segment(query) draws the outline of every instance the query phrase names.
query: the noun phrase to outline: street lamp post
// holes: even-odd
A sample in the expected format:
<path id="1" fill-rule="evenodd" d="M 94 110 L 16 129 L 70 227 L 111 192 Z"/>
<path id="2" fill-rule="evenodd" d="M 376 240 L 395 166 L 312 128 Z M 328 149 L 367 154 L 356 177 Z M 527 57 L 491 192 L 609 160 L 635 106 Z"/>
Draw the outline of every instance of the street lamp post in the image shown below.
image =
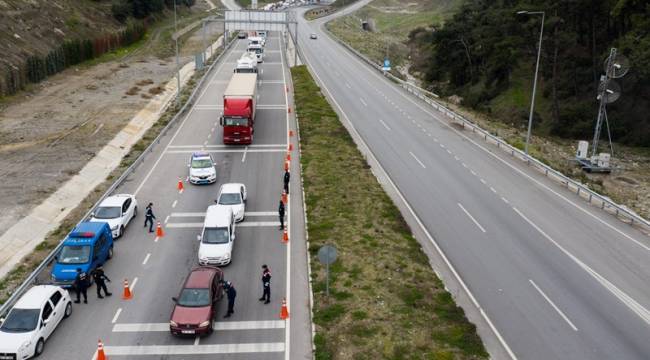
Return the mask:
<path id="1" fill-rule="evenodd" d="M 177 25 L 176 4 L 176 0 L 174 0 L 174 29 L 175 51 L 176 62 L 177 76 L 177 93 L 176 102 L 179 107 L 180 105 L 181 82 L 180 75 L 179 55 L 178 48 L 178 42 Z"/>
<path id="2" fill-rule="evenodd" d="M 538 75 L 539 66 L 541 51 L 542 44 L 545 15 L 545 11 L 518 11 L 517 14 L 520 15 L 542 15 L 542 17 L 540 33 L 538 49 L 535 72 L 533 88 L 530 110 L 527 133 L 526 137 L 525 148 L 525 153 L 528 158 L 528 151 L 530 138 L 531 134 L 535 100 L 537 79 Z"/>

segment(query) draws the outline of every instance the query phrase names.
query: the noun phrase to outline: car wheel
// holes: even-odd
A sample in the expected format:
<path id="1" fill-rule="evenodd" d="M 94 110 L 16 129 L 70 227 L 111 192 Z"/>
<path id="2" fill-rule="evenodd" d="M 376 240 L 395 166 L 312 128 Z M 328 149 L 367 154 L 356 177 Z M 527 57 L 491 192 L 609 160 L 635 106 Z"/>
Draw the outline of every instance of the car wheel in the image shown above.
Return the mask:
<path id="1" fill-rule="evenodd" d="M 210 323 L 210 327 L 208 331 L 208 334 L 212 334 L 214 329 L 214 319 L 211 319 Z"/>
<path id="2" fill-rule="evenodd" d="M 34 357 L 37 357 L 42 354 L 44 347 L 44 339 L 40 337 L 35 347 Z"/>
<path id="3" fill-rule="evenodd" d="M 66 306 L 64 314 L 64 318 L 67 318 L 71 315 L 72 311 L 72 307 L 71 302 L 68 302 Z"/>
<path id="4" fill-rule="evenodd" d="M 108 251 L 108 253 L 107 258 L 110 259 L 113 257 L 113 247 L 111 246 Z"/>
<path id="5" fill-rule="evenodd" d="M 138 210 L 137 206 L 135 206 L 133 214 L 133 215 L 132 219 L 133 218 L 137 217 Z"/>
<path id="6" fill-rule="evenodd" d="M 122 226 L 124 225 L 120 226 L 118 237 L 120 237 L 121 238 L 124 232 L 124 226 Z"/>

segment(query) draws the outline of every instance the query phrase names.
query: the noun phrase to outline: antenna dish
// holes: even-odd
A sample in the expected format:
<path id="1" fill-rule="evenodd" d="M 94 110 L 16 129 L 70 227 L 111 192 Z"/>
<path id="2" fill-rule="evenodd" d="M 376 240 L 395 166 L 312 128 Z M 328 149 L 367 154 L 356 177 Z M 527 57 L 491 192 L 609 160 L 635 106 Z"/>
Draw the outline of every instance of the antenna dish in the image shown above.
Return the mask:
<path id="1" fill-rule="evenodd" d="M 614 102 L 620 98 L 621 94 L 621 88 L 619 84 L 613 80 L 609 80 L 607 82 L 607 86 L 605 89 L 605 82 L 601 82 L 598 89 L 599 95 L 597 98 L 599 101 L 601 96 L 603 96 L 605 103 L 609 104 Z"/>
<path id="2" fill-rule="evenodd" d="M 612 62 L 612 66 L 611 71 L 609 75 L 612 78 L 620 78 L 626 75 L 630 68 L 630 64 L 628 59 L 622 55 L 615 55 Z M 604 64 L 604 69 L 607 73 L 607 67 L 609 58 L 606 58 Z"/>

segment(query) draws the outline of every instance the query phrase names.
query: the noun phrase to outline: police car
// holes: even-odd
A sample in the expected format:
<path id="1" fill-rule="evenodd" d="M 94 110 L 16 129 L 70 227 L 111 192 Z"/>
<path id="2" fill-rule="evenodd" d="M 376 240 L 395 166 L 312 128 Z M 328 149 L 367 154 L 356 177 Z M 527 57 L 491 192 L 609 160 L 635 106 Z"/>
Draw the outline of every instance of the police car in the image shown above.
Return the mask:
<path id="1" fill-rule="evenodd" d="M 217 179 L 215 164 L 210 154 L 203 152 L 194 152 L 191 156 L 188 166 L 189 168 L 189 181 L 193 184 L 206 184 L 215 183 Z"/>
<path id="2" fill-rule="evenodd" d="M 52 334 L 61 321 L 72 314 L 72 305 L 69 293 L 57 286 L 45 285 L 39 285 L 31 288 L 18 300 L 0 326 L 0 359 L 22 360 L 38 356 L 43 352 L 45 342 Z"/>
<path id="3" fill-rule="evenodd" d="M 103 200 L 91 215 L 90 222 L 105 222 L 109 224 L 113 238 L 116 239 L 122 236 L 125 228 L 129 224 L 131 220 L 137 216 L 137 201 L 134 195 L 128 194 L 116 194 Z"/>

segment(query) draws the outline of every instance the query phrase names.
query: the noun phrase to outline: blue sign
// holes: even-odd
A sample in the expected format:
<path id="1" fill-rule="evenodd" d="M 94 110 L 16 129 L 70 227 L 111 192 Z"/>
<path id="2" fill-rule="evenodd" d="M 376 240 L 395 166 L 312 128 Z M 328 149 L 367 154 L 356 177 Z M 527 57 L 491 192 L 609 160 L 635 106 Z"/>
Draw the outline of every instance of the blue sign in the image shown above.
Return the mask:
<path id="1" fill-rule="evenodd" d="M 387 57 L 384 61 L 383 66 L 383 71 L 389 71 L 391 70 L 390 61 Z"/>

